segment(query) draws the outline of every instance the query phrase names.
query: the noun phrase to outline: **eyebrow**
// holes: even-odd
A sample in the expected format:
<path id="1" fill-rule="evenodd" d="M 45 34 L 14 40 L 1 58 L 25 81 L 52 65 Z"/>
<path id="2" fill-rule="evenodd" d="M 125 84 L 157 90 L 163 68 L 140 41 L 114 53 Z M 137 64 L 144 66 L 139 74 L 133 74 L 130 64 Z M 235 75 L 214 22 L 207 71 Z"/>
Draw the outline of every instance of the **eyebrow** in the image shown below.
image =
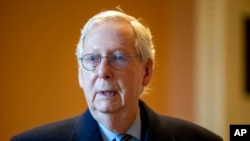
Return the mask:
<path id="1" fill-rule="evenodd" d="M 117 48 L 109 50 L 106 52 L 109 54 L 120 53 L 129 54 L 129 50 L 125 48 Z M 83 53 L 86 54 L 98 54 L 99 52 L 99 50 L 94 48 L 95 49 L 93 49 L 88 53 Z"/>

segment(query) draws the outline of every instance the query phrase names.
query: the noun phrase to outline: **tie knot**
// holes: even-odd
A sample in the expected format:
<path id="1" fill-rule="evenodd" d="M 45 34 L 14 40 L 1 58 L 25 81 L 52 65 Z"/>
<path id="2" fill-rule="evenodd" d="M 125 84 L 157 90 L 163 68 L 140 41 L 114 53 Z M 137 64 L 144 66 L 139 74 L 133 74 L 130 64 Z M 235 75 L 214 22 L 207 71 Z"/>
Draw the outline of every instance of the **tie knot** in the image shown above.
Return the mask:
<path id="1" fill-rule="evenodd" d="M 122 141 L 129 141 L 130 140 L 132 136 L 128 134 L 123 135 L 125 136 L 121 136 L 123 137 L 119 140 Z"/>
<path id="2" fill-rule="evenodd" d="M 119 135 L 114 139 L 111 141 L 130 141 L 132 138 L 132 136 L 128 134 L 124 134 L 126 135 Z"/>

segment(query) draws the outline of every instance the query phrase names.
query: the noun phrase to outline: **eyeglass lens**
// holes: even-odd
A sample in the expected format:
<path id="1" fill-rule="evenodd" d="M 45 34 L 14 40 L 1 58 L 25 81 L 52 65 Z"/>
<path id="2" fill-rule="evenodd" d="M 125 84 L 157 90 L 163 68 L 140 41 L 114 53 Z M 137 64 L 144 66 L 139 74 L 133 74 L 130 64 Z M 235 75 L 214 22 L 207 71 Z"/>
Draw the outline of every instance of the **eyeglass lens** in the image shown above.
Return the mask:
<path id="1" fill-rule="evenodd" d="M 128 64 L 129 62 L 129 58 L 134 56 L 138 56 L 136 55 L 131 56 L 119 53 L 117 53 L 107 56 L 103 56 L 92 54 L 88 54 L 84 55 L 82 59 L 81 59 L 83 67 L 88 70 L 92 71 L 96 69 L 99 64 L 100 64 L 102 59 L 105 58 L 109 59 L 108 60 L 109 66 L 110 64 L 113 68 L 117 69 L 121 69 L 125 68 Z"/>

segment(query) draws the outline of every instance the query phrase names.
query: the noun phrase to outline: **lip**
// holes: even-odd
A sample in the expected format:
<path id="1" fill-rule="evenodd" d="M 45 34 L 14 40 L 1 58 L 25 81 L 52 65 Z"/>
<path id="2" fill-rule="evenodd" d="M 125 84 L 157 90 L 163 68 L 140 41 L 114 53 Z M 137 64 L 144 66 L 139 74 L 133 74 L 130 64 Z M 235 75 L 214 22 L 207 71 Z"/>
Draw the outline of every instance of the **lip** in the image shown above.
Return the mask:
<path id="1" fill-rule="evenodd" d="M 111 90 L 105 90 L 101 91 L 98 91 L 97 94 L 104 96 L 113 96 L 117 94 L 117 91 Z"/>

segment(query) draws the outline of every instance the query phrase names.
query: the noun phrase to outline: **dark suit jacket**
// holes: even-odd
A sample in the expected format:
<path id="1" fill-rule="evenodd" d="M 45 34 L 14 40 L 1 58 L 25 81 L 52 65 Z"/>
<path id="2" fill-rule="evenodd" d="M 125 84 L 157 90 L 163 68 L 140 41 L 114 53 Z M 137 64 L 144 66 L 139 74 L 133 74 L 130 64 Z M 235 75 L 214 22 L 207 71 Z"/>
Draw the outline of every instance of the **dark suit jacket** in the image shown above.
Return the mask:
<path id="1" fill-rule="evenodd" d="M 211 132 L 199 126 L 189 122 L 182 120 L 157 114 L 153 111 L 144 103 L 141 100 L 139 103 L 140 108 L 141 120 L 141 141 L 221 141 L 222 139 L 218 136 Z M 102 139 L 97 122 L 91 115 L 89 110 L 86 110 L 82 115 L 73 118 L 58 122 L 45 125 L 23 133 L 12 138 L 11 141 L 101 141 Z"/>

